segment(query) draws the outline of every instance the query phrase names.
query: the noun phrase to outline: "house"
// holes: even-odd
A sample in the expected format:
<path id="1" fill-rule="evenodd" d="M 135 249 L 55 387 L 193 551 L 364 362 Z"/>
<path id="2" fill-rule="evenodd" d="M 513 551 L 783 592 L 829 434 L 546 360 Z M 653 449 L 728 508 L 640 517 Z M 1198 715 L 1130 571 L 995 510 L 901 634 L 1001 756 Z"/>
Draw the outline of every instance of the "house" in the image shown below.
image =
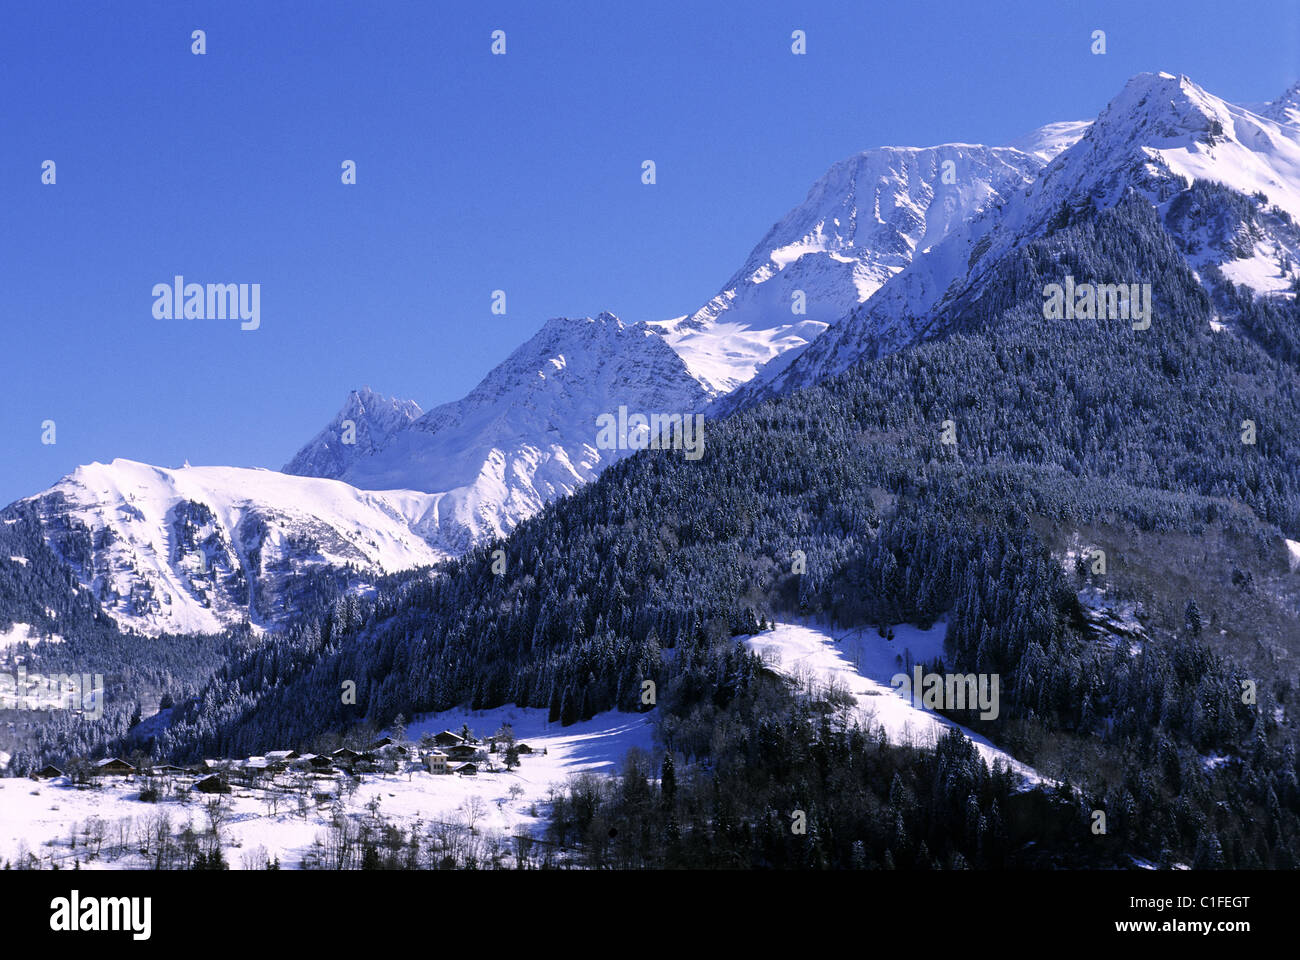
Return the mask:
<path id="1" fill-rule="evenodd" d="M 332 768 L 334 762 L 332 757 L 321 755 L 314 755 L 309 757 L 309 763 L 313 771 L 326 771 Z"/>
<path id="2" fill-rule="evenodd" d="M 349 765 L 355 763 L 363 758 L 362 754 L 347 748 L 341 748 L 333 753 L 331 757 L 334 762 Z"/>
<path id="3" fill-rule="evenodd" d="M 95 762 L 93 775 L 97 776 L 108 775 L 122 776 L 131 774 L 135 772 L 134 766 L 118 758 L 108 758 Z"/>
<path id="4" fill-rule="evenodd" d="M 205 794 L 224 793 L 230 793 L 231 789 L 221 776 L 216 774 L 211 774 L 194 783 L 194 789 Z"/>
<path id="5" fill-rule="evenodd" d="M 274 773 L 273 767 L 268 761 L 266 757 L 260 756 L 247 758 L 239 767 L 246 775 L 254 777 Z"/>
<path id="6" fill-rule="evenodd" d="M 532 747 L 528 744 L 524 742 L 515 743 L 516 752 L 520 754 L 530 754 L 534 752 Z"/>
<path id="7" fill-rule="evenodd" d="M 447 730 L 444 730 L 434 736 L 434 740 L 437 745 L 443 747 L 448 747 L 460 744 L 464 742 L 464 738 L 459 735 Z"/>
<path id="8" fill-rule="evenodd" d="M 444 774 L 448 773 L 448 755 L 440 751 L 432 751 L 424 755 L 423 760 L 427 771 L 432 774 Z"/>
<path id="9" fill-rule="evenodd" d="M 161 764 L 151 767 L 150 771 L 151 775 L 158 776 L 169 776 L 181 774 L 185 772 L 185 768 L 172 764 Z"/>
<path id="10" fill-rule="evenodd" d="M 287 764 L 291 761 L 298 759 L 300 756 L 297 751 L 291 750 L 278 750 L 266 752 L 266 759 L 271 762 L 278 763 Z"/>
<path id="11" fill-rule="evenodd" d="M 367 749 L 370 750 L 379 750 L 385 747 L 396 745 L 398 743 L 391 736 L 384 736 L 369 745 Z"/>
<path id="12" fill-rule="evenodd" d="M 452 768 L 452 772 L 462 775 L 476 775 L 477 771 L 477 766 L 473 763 L 464 763 Z"/>
<path id="13" fill-rule="evenodd" d="M 33 776 L 39 779 L 49 779 L 64 776 L 63 771 L 51 764 L 36 772 Z"/>
<path id="14" fill-rule="evenodd" d="M 463 743 L 449 747 L 446 752 L 452 760 L 463 761 L 472 760 L 478 752 L 478 748 L 472 745 Z"/>

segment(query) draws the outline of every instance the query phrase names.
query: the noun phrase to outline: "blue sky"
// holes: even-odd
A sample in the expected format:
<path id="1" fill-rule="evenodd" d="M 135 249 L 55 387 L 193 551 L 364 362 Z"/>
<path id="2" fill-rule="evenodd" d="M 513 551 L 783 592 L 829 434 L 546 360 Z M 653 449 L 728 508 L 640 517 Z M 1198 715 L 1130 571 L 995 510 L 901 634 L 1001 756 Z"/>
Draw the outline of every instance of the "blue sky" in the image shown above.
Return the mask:
<path id="1" fill-rule="evenodd" d="M 3 186 L 0 504 L 41 490 L 83 462 L 124 457 L 150 462 L 279 466 L 333 415 L 350 389 L 363 384 L 431 406 L 461 396 L 549 317 L 611 311 L 630 321 L 664 319 L 694 310 L 715 293 L 766 231 L 834 161 L 871 146 L 962 141 L 999 144 L 1052 120 L 1092 118 L 1135 72 L 1184 72 L 1219 96 L 1246 102 L 1272 99 L 1300 76 L 1300 4 L 1276 3 L 761 2 L 344 3 L 120 2 L 10 5 L 0 37 L 0 182 Z M 179 274 L 192 281 L 261 283 L 261 329 L 241 332 L 238 321 L 154 319 L 152 287 Z M 808 55 L 791 55 L 790 32 L 807 31 Z M 1092 30 L 1107 31 L 1107 55 L 1089 54 Z M 507 55 L 489 54 L 492 30 L 506 30 Z M 507 316 L 490 313 L 492 290 L 507 291 Z M 640 183 L 642 160 L 656 160 L 658 184 Z M 342 161 L 357 162 L 357 185 L 340 184 Z M 41 421 L 57 422 L 57 444 L 41 445 Z M 206 30 L 207 54 L 190 53 L 192 30 Z M 40 184 L 42 161 L 57 162 L 57 184 Z"/>

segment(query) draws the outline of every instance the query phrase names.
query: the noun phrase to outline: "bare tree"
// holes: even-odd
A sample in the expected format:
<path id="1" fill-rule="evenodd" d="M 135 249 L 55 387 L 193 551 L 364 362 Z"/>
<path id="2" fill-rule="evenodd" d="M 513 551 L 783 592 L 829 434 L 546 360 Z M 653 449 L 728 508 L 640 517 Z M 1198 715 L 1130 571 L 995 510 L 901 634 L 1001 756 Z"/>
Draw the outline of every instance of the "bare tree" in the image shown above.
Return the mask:
<path id="1" fill-rule="evenodd" d="M 462 814 L 463 819 L 471 834 L 476 833 L 476 825 L 488 814 L 488 807 L 483 798 L 474 794 L 463 801 L 459 808 Z"/>

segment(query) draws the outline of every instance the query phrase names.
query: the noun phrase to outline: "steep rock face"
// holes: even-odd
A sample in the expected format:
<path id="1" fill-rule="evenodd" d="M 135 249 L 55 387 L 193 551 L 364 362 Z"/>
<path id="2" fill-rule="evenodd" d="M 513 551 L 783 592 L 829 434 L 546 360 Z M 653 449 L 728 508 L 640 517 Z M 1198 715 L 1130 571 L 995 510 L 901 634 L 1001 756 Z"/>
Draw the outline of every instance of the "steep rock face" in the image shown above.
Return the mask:
<path id="1" fill-rule="evenodd" d="M 787 363 L 797 352 L 872 295 L 911 262 L 961 224 L 1032 180 L 1052 155 L 1079 137 L 1085 124 L 1056 124 L 1023 138 L 1021 148 L 955 144 L 923 148 L 887 147 L 869 150 L 835 164 L 810 190 L 806 200 L 773 226 L 718 295 L 693 314 L 648 326 L 660 332 L 712 396 L 722 395 L 753 378 L 763 365 Z"/>
<path id="2" fill-rule="evenodd" d="M 1160 73 L 1135 76 L 1075 143 L 1055 158 L 1034 181 L 961 226 L 919 256 L 843 322 L 830 329 L 796 359 L 729 402 L 734 406 L 799 387 L 840 371 L 860 359 L 892 352 L 925 335 L 932 315 L 958 296 L 977 303 L 983 272 L 1013 248 L 1047 232 L 1084 205 L 1109 206 L 1136 192 L 1154 205 L 1195 269 L 1212 267 L 1232 283 L 1245 284 L 1261 294 L 1284 294 L 1295 281 L 1300 241 L 1300 141 L 1295 128 L 1212 96 L 1186 78 Z M 1145 278 L 1103 278 L 1111 282 L 1142 282 Z M 1213 186 L 1192 190 L 1198 179 Z"/>

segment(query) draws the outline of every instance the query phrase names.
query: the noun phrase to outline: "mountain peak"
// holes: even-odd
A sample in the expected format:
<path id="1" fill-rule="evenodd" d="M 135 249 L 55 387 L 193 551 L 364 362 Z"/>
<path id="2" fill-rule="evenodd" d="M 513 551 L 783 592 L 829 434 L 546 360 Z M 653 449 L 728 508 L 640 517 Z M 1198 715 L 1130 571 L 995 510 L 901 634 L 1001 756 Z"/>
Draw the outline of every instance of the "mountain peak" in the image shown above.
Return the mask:
<path id="1" fill-rule="evenodd" d="M 380 447 L 395 433 L 422 415 L 423 411 L 415 401 L 386 396 L 373 391 L 368 385 L 350 391 L 342 407 L 327 427 L 301 448 L 284 468 L 284 472 L 292 475 L 339 478 L 358 457 L 367 455 Z"/>

